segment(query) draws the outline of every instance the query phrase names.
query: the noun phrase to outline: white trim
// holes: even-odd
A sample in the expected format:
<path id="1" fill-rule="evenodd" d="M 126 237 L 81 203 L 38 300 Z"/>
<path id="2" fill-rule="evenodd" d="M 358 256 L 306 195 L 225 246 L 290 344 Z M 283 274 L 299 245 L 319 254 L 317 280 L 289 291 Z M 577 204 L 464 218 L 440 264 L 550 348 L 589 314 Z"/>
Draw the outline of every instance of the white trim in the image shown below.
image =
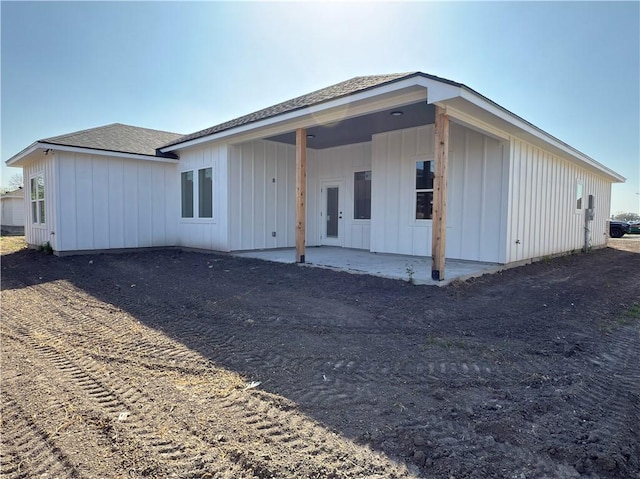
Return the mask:
<path id="1" fill-rule="evenodd" d="M 29 178 L 28 205 L 29 212 L 28 215 L 31 227 L 46 229 L 48 216 L 46 209 L 47 205 L 46 193 L 47 189 L 45 178 L 45 170 L 39 170 L 32 174 Z M 38 198 L 38 187 L 37 189 L 38 178 L 42 178 L 43 198 Z M 33 194 L 32 187 L 33 189 L 32 183 L 35 178 L 36 182 L 36 186 L 35 199 L 32 198 Z M 36 221 L 34 221 L 33 214 L 33 205 L 36 204 Z M 45 220 L 42 222 L 42 212 L 40 208 L 40 203 L 42 203 L 42 209 L 44 210 Z"/>
<path id="2" fill-rule="evenodd" d="M 445 104 L 439 105 L 444 108 L 446 113 L 453 121 L 453 122 L 461 125 L 465 127 L 479 132 L 487 136 L 493 137 L 494 139 L 508 141 L 510 140 L 510 136 L 508 133 L 501 130 L 468 114 Z"/>
<path id="3" fill-rule="evenodd" d="M 63 151 L 80 153 L 84 153 L 92 155 L 106 156 L 122 158 L 135 159 L 177 164 L 179 161 L 176 159 L 159 157 L 148 155 L 118 152 L 113 151 L 70 146 L 58 145 L 42 142 L 37 142 L 32 145 L 18 154 L 6 161 L 8 167 L 23 159 L 38 149 L 46 150 Z"/>
<path id="4" fill-rule="evenodd" d="M 593 159 L 524 120 L 509 111 L 463 85 L 453 85 L 443 81 L 417 75 L 411 77 L 323 103 L 280 114 L 257 121 L 160 149 L 161 152 L 168 152 L 247 133 L 254 132 L 238 141 L 245 141 L 257 138 L 271 136 L 291 130 L 292 126 L 285 123 L 299 120 L 294 124 L 298 128 L 306 128 L 319 124 L 357 116 L 381 109 L 401 105 L 400 100 L 392 96 L 403 89 L 418 88 L 427 90 L 427 103 L 432 104 L 458 98 L 463 99 L 522 131 L 529 134 L 575 159 L 619 182 L 624 182 L 625 178 Z M 467 126 L 477 129 L 503 140 L 510 140 L 509 136 L 505 132 L 456 109 L 450 109 L 451 115 Z M 354 105 L 355 103 L 373 99 L 385 95 L 393 97 L 389 99 L 380 99 L 377 104 Z M 419 91 L 414 102 L 423 99 Z M 348 114 L 344 117 L 344 106 L 349 106 Z M 279 128 L 272 128 L 267 131 L 258 130 L 279 125 Z M 337 109 L 342 111 L 330 111 Z"/>
<path id="5" fill-rule="evenodd" d="M 178 219 L 180 223 L 217 223 L 216 211 L 215 210 L 216 205 L 215 196 L 215 185 L 216 169 L 214 165 L 208 165 L 210 166 L 194 167 L 179 170 L 179 174 L 178 178 L 179 182 L 180 204 L 179 207 L 180 215 Z M 200 171 L 206 170 L 211 169 L 212 179 L 212 203 L 211 207 L 212 215 L 211 217 L 204 217 L 200 216 L 200 192 L 199 177 Z M 193 217 L 182 217 L 182 175 L 189 172 L 193 172 L 193 192 L 192 205 Z"/>
<path id="6" fill-rule="evenodd" d="M 6 166 L 10 166 L 19 161 L 25 157 L 29 155 L 39 148 L 39 143 L 36 142 L 31 145 L 12 157 L 5 162 Z"/>
<path id="7" fill-rule="evenodd" d="M 467 88 L 462 88 L 460 97 L 468 101 L 500 119 L 537 138 L 557 149 L 586 164 L 610 176 L 619 182 L 623 182 L 627 179 L 572 147 L 561 141 L 537 127 L 527 122 L 505 109 Z"/>
<path id="8" fill-rule="evenodd" d="M 575 178 L 573 194 L 574 212 L 576 214 L 583 214 L 585 209 L 586 209 L 585 204 L 585 189 L 584 180 L 579 178 Z M 581 201 L 581 208 L 578 210 L 577 205 L 578 196 L 577 198 L 578 187 L 580 187 L 580 191 L 581 195 L 580 199 Z"/>
<path id="9" fill-rule="evenodd" d="M 416 218 L 417 210 L 417 194 L 421 192 L 432 193 L 432 201 L 433 199 L 435 183 L 431 188 L 416 188 L 417 172 L 417 162 L 432 162 L 431 166 L 435 168 L 435 158 L 428 155 L 416 155 L 411 157 L 413 161 L 412 176 L 412 187 L 410 190 L 412 193 L 412 210 L 410 213 L 410 226 L 432 226 L 432 218 Z M 432 217 L 433 215 L 433 206 L 432 208 Z"/>
<path id="10" fill-rule="evenodd" d="M 345 235 L 344 203 L 345 199 L 345 178 L 320 180 L 320 245 L 344 247 Z M 327 188 L 334 188 L 338 188 L 338 220 L 337 224 L 338 230 L 338 237 L 327 237 L 327 223 L 326 219 L 327 213 Z"/>

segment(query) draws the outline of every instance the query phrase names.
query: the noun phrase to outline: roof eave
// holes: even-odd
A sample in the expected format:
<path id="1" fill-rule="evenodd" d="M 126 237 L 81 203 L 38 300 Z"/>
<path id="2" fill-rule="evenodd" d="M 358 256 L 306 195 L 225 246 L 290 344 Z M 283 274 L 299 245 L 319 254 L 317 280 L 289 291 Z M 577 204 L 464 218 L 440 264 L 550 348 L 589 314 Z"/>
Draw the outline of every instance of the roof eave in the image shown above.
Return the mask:
<path id="1" fill-rule="evenodd" d="M 41 148 L 39 142 L 35 142 L 23 150 L 7 160 L 6 160 L 5 164 L 9 167 L 22 167 L 21 163 L 26 157 L 30 155 L 35 151 Z"/>
<path id="2" fill-rule="evenodd" d="M 462 84 L 461 93 L 461 98 L 472 103 L 498 118 L 535 137 L 547 144 L 584 164 L 604 174 L 614 182 L 625 182 L 626 178 L 612 170 L 585 154 L 565 143 L 531 123 L 518 116 L 484 96 Z"/>
<path id="3" fill-rule="evenodd" d="M 80 147 L 40 141 L 35 143 L 10 159 L 6 161 L 7 166 L 20 166 L 21 161 L 38 149 L 45 150 L 49 149 L 54 150 L 105 156 L 152 161 L 171 163 L 178 163 L 177 155 L 172 155 L 166 154 L 162 156 L 150 155 L 93 148 Z"/>
<path id="4" fill-rule="evenodd" d="M 167 153 L 209 142 L 221 140 L 244 133 L 307 116 L 316 116 L 322 113 L 347 104 L 369 99 L 413 86 L 419 86 L 427 89 L 427 104 L 439 103 L 446 104 L 447 100 L 461 98 L 521 131 L 534 137 L 578 162 L 601 173 L 614 182 L 624 182 L 626 178 L 558 139 L 465 85 L 442 78 L 422 73 L 416 73 L 337 98 L 313 105 L 292 110 L 197 138 L 159 148 L 160 152 Z"/>
<path id="5" fill-rule="evenodd" d="M 309 106 L 302 107 L 259 120 L 251 122 L 197 138 L 159 148 L 161 153 L 167 153 L 205 143 L 223 139 L 250 131 L 308 116 L 316 117 L 323 113 L 349 104 L 371 99 L 388 94 L 392 94 L 413 87 L 432 88 L 436 85 L 443 85 L 437 90 L 443 90 L 436 98 L 452 96 L 452 91 L 459 91 L 460 85 L 453 82 L 435 80 L 424 74 L 417 73 L 409 76 L 394 80 L 350 94 Z"/>

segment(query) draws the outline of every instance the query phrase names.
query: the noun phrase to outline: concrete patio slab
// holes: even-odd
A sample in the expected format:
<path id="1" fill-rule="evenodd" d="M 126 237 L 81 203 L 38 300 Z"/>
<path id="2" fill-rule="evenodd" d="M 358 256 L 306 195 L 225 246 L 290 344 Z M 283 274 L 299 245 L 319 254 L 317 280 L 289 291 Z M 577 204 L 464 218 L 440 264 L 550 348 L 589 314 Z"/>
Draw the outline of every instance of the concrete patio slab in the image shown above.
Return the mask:
<path id="1" fill-rule="evenodd" d="M 407 281 L 411 278 L 415 284 L 422 284 L 443 286 L 455 280 L 462 280 L 488 273 L 493 273 L 504 268 L 502 264 L 446 259 L 445 281 L 435 281 L 431 279 L 431 258 L 414 256 L 379 253 L 374 253 L 364 250 L 325 246 L 320 247 L 307 247 L 306 252 L 306 261 L 305 266 L 330 268 L 356 274 L 365 274 Z M 290 248 L 236 252 L 231 254 L 241 257 L 247 257 L 282 263 L 295 263 L 295 248 Z"/>

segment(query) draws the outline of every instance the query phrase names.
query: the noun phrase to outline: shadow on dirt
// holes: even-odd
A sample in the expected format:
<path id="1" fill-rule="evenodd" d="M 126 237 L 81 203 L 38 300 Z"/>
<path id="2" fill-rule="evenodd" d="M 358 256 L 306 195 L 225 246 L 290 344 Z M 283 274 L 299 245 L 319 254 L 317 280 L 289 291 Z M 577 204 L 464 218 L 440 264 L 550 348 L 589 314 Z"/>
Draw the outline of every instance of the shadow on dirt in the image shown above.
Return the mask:
<path id="1" fill-rule="evenodd" d="M 444 287 L 417 287 L 398 281 L 219 255 L 168 251 L 114 255 L 94 255 L 59 258 L 28 250 L 2 256 L 2 290 L 64 280 L 97 298 L 127 312 L 226 369 L 238 372 L 265 390 L 294 401 L 301 411 L 342 435 L 423 468 L 428 475 L 438 477 L 510 477 L 514 474 L 563 476 L 636 477 L 640 466 L 640 385 L 632 379 L 640 376 L 638 319 L 632 312 L 640 293 L 640 254 L 606 249 L 583 255 L 563 257 Z"/>

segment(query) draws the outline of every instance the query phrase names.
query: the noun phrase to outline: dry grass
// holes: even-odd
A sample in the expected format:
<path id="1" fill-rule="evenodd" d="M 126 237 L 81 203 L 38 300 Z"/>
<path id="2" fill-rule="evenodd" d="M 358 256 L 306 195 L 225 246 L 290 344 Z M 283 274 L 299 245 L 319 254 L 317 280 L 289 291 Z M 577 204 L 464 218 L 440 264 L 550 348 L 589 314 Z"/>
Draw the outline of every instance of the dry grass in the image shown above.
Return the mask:
<path id="1" fill-rule="evenodd" d="M 0 254 L 4 255 L 14 253 L 21 250 L 26 248 L 27 246 L 24 236 L 0 236 Z"/>
<path id="2" fill-rule="evenodd" d="M 640 235 L 626 235 L 621 238 L 610 238 L 607 245 L 612 248 L 629 252 L 640 253 Z"/>

